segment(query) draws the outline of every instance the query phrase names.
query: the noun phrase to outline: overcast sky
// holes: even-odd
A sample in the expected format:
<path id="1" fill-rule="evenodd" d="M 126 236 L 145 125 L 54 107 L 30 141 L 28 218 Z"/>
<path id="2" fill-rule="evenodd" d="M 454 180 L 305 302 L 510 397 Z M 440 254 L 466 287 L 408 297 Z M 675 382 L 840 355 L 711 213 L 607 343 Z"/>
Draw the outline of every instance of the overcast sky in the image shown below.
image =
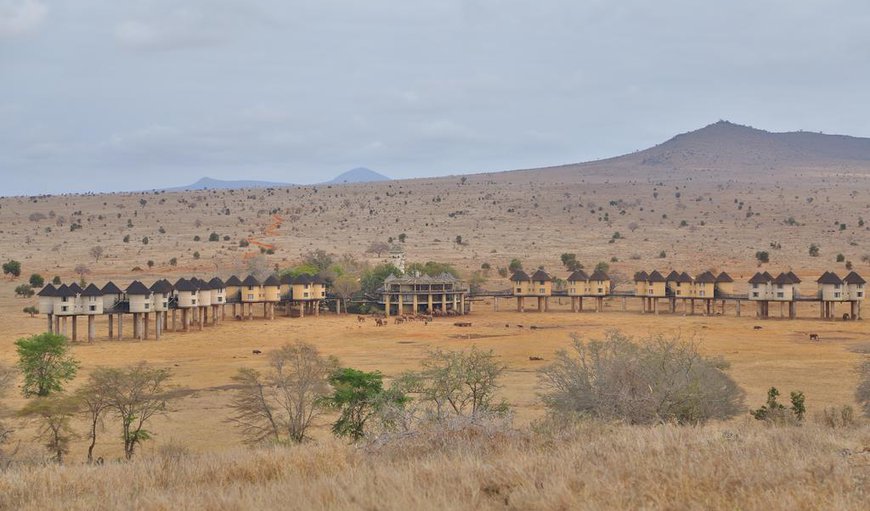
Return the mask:
<path id="1" fill-rule="evenodd" d="M 726 2 L 613 0 L 0 0 L 0 195 L 143 189 L 187 184 L 203 176 L 308 183 L 323 181 L 352 167 L 365 166 L 395 178 L 441 175 L 541 166 L 590 160 L 630 152 L 722 119 L 775 131 L 808 130 L 870 137 L 870 2 L 863 0 L 731 0 Z"/>

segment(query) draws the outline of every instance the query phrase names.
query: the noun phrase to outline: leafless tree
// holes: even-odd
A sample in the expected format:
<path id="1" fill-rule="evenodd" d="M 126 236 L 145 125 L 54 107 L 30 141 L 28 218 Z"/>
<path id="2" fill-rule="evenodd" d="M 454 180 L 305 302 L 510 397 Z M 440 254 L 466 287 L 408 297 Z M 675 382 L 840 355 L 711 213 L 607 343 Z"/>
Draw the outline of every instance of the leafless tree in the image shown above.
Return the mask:
<path id="1" fill-rule="evenodd" d="M 102 246 L 97 245 L 92 247 L 91 248 L 89 252 L 90 256 L 94 258 L 95 262 L 99 262 L 99 261 L 103 255 L 104 250 Z"/>
<path id="2" fill-rule="evenodd" d="M 743 394 L 733 379 L 723 371 L 728 366 L 723 360 L 706 358 L 698 353 L 696 343 L 682 341 L 679 337 L 668 338 L 658 335 L 639 343 L 617 331 L 609 331 L 603 341 L 584 342 L 574 335 L 572 352 L 564 350 L 558 352 L 554 363 L 540 372 L 540 383 L 545 390 L 544 403 L 557 415 L 573 415 L 623 421 L 633 424 L 646 424 L 674 421 L 680 423 L 699 423 L 711 419 L 725 419 L 741 412 Z"/>
<path id="3" fill-rule="evenodd" d="M 312 422 L 323 410 L 322 400 L 329 392 L 328 377 L 339 366 L 335 358 L 322 356 L 313 345 L 299 342 L 286 345 L 268 354 L 269 368 L 265 373 L 244 367 L 233 378 L 237 385 L 236 394 L 230 406 L 233 412 L 228 420 L 238 428 L 248 443 L 256 443 L 269 441 L 278 443 L 289 442 L 300 443 L 307 439 L 307 433 Z"/>
<path id="4" fill-rule="evenodd" d="M 375 253 L 379 259 L 384 251 L 386 252 L 390 250 L 390 246 L 388 243 L 381 241 L 375 241 L 377 242 L 372 242 L 369 246 L 366 251 L 368 253 Z"/>
<path id="5" fill-rule="evenodd" d="M 84 280 L 85 275 L 90 274 L 91 272 L 90 268 L 83 264 L 79 264 L 74 267 L 74 272 L 79 275 L 80 280 Z"/>
<path id="6" fill-rule="evenodd" d="M 97 372 L 96 375 L 92 374 L 87 383 L 76 391 L 79 414 L 84 417 L 88 425 L 88 437 L 90 441 L 87 453 L 87 461 L 90 465 L 93 461 L 93 454 L 97 439 L 98 431 L 102 426 L 110 405 L 108 396 L 113 390 L 104 386 L 111 383 L 112 379 L 106 378 Z"/>

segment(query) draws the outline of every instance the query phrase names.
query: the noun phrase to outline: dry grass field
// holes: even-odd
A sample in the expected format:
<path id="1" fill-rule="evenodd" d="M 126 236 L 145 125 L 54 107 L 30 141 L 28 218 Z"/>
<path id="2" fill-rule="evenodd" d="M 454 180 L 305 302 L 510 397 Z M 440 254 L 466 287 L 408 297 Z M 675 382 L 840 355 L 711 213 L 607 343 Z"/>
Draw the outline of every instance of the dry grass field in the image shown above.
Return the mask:
<path id="1" fill-rule="evenodd" d="M 264 367 L 264 357 L 252 354 L 301 339 L 350 367 L 382 371 L 388 378 L 416 366 L 430 347 L 492 349 L 507 368 L 500 393 L 514 408 L 516 426 L 524 430 L 544 413 L 537 394 L 537 371 L 570 342 L 571 333 L 594 339 L 613 327 L 640 338 L 658 332 L 699 341 L 702 353 L 721 356 L 731 363 L 730 373 L 746 392 L 746 407 L 762 405 L 768 387 L 805 391 L 810 416 L 827 406 L 854 404 L 855 368 L 870 349 L 870 331 L 865 322 L 820 321 L 814 305 L 800 303 L 798 320 L 756 320 L 748 302 L 740 319 L 730 308 L 725 316 L 641 315 L 632 301 L 625 313 L 616 301 L 605 312 L 573 314 L 555 300 L 549 313 L 515 313 L 507 301 L 497 313 L 490 302 L 475 303 L 470 328 L 458 328 L 448 319 L 378 328 L 351 315 L 232 322 L 200 332 L 168 333 L 160 340 L 76 342 L 72 353 L 83 365 L 75 386 L 95 367 L 124 365 L 142 360 L 173 370 L 173 383 L 196 390 L 151 426 L 156 438 L 144 444 L 141 461 L 102 467 L 26 468 L 0 476 L 0 508 L 251 509 L 287 504 L 300 509 L 512 508 L 867 509 L 869 431 L 866 424 L 844 432 L 811 427 L 768 430 L 743 418 L 702 428 L 600 428 L 560 439 L 513 432 L 508 438 L 452 439 L 444 449 L 408 446 L 420 459 L 395 451 L 370 453 L 336 443 L 323 419 L 315 431 L 316 444 L 288 450 L 248 452 L 227 420 L 230 377 L 241 367 Z M 95 282 L 240 274 L 254 255 L 281 269 L 298 263 L 302 254 L 316 248 L 378 262 L 367 245 L 406 233 L 407 260 L 450 262 L 467 275 L 489 262 L 487 289 L 505 289 L 509 284 L 495 272 L 517 256 L 529 269 L 541 265 L 561 277 L 559 254 L 572 251 L 587 267 L 610 260 L 611 274 L 625 279 L 637 270 L 728 270 L 743 292 L 746 279 L 758 269 L 755 251 L 768 250 L 772 261 L 761 269 L 796 271 L 809 291 L 822 270 L 844 273 L 846 260 L 870 277 L 870 205 L 870 162 L 805 155 L 800 159 L 771 141 L 743 140 L 748 134 L 730 125 L 716 125 L 641 153 L 589 164 L 540 170 L 358 185 L 251 190 L 0 198 L 0 258 L 22 261 L 23 278 L 0 282 L 0 361 L 14 363 L 14 340 L 44 331 L 46 321 L 20 312 L 35 301 L 13 297 L 13 289 L 31 273 L 76 280 L 75 265 L 86 263 Z M 122 455 L 117 433 L 111 424 L 97 446 L 98 455 L 112 461 Z M 25 456 L 37 452 L 32 425 L 21 423 L 14 436 Z M 711 158 L 710 137 L 732 137 L 731 149 Z M 248 238 L 275 246 L 274 254 L 260 255 L 255 246 L 241 248 L 238 241 Z M 176 460 L 165 452 L 176 444 L 195 453 Z M 84 441 L 76 441 L 69 460 L 83 460 Z M 105 248 L 99 262 L 88 255 L 93 245 Z M 14 409 L 25 404 L 16 394 L 6 401 Z M 822 247 L 818 258 L 807 254 L 811 242 Z M 106 335 L 103 319 L 96 324 L 99 338 Z M 809 342 L 809 333 L 818 333 L 822 342 Z"/>

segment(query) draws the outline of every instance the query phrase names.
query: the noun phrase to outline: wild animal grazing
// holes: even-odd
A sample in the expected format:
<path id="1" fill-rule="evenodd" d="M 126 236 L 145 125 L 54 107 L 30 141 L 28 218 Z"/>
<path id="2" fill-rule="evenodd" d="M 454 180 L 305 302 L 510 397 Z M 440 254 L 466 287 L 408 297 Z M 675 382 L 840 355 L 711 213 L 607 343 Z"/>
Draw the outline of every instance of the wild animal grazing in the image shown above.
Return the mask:
<path id="1" fill-rule="evenodd" d="M 819 340 L 819 335 L 815 333 L 810 333 L 809 336 L 810 341 L 813 341 L 818 342 Z"/>
<path id="2" fill-rule="evenodd" d="M 257 355 L 262 354 L 262 351 L 257 349 L 253 349 L 255 350 L 252 350 L 252 354 Z"/>
<path id="3" fill-rule="evenodd" d="M 757 325 L 752 327 L 754 328 L 752 329 L 757 330 L 761 330 L 762 328 L 762 326 L 759 326 Z"/>

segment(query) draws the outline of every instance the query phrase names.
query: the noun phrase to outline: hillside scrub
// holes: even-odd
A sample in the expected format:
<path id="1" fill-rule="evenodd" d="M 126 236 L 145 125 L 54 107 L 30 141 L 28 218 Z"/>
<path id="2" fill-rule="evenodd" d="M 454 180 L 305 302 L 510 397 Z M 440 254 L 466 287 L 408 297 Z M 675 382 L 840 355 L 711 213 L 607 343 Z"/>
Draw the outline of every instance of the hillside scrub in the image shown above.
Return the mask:
<path id="1" fill-rule="evenodd" d="M 22 464 L 0 473 L 0 509 L 43 509 L 96 510 L 130 508 L 145 510 L 182 509 L 440 509 L 721 509 L 774 510 L 811 509 L 866 510 L 869 453 L 861 451 L 870 429 L 831 429 L 813 425 L 801 427 L 765 427 L 750 419 L 737 424 L 694 427 L 606 425 L 587 421 L 567 428 L 545 427 L 533 431 L 482 427 L 432 430 L 386 444 L 353 446 L 339 440 L 277 448 L 237 449 L 218 454 L 191 455 L 179 450 L 165 450 L 127 462 L 109 462 L 103 466 Z"/>

